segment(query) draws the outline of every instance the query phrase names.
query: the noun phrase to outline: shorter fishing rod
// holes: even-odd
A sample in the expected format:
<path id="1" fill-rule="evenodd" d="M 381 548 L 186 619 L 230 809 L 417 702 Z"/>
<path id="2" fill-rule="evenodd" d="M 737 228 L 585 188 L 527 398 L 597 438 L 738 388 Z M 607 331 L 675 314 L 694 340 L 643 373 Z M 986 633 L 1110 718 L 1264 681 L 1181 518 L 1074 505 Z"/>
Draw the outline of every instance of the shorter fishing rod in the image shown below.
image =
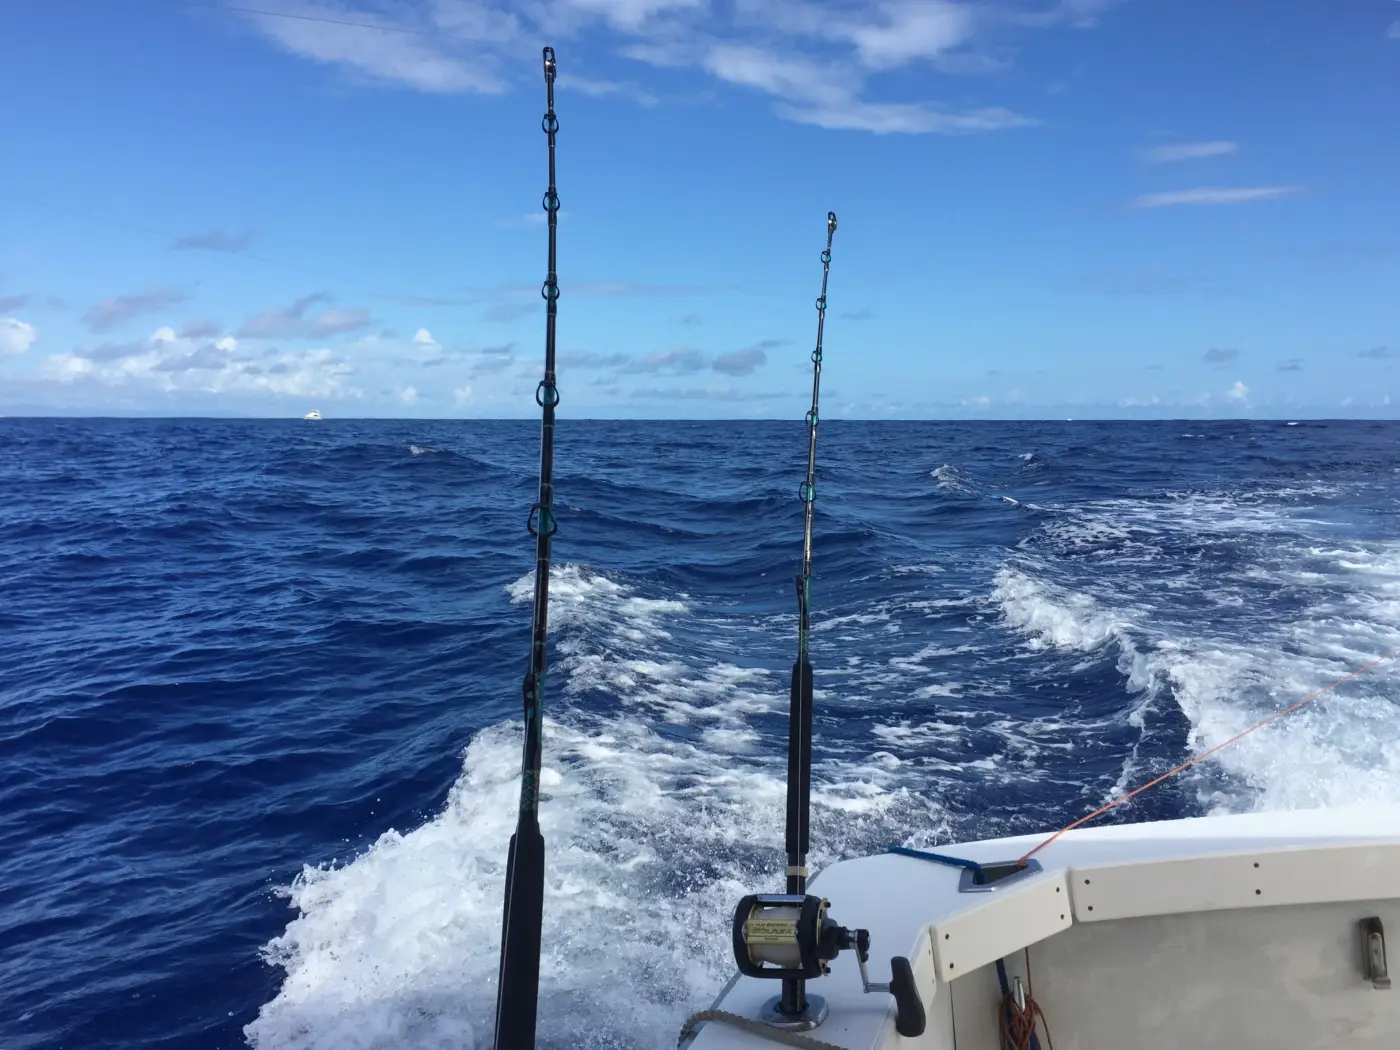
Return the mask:
<path id="1" fill-rule="evenodd" d="M 524 732 L 520 803 L 516 830 L 510 841 L 506 878 L 494 1050 L 533 1050 L 536 1030 L 544 884 L 545 845 L 538 823 L 539 784 L 542 761 L 542 691 L 545 674 L 551 540 L 557 529 L 553 506 L 553 464 L 555 413 L 559 400 L 555 370 L 557 305 L 559 294 L 556 266 L 556 231 L 560 205 L 555 176 L 555 138 L 559 124 L 554 112 L 555 52 L 549 47 L 543 48 L 543 69 L 547 92 L 547 108 L 541 125 L 548 138 L 548 186 L 543 201 L 548 223 L 548 272 L 541 291 L 547 307 L 544 375 L 534 396 L 542 411 L 539 495 L 527 518 L 527 530 L 537 540 L 530 663 L 523 682 Z"/>
<path id="2" fill-rule="evenodd" d="M 798 603 L 798 652 L 791 673 L 790 694 L 785 847 L 787 858 L 785 894 L 753 894 L 740 900 L 733 918 L 732 941 L 737 966 L 744 976 L 782 980 L 781 993 L 765 1002 L 757 1019 L 777 1028 L 803 1032 L 818 1027 L 829 1013 L 823 998 L 807 992 L 807 982 L 829 973 L 829 963 L 845 950 L 855 951 L 864 992 L 893 994 L 897 1006 L 896 1029 L 901 1036 L 916 1037 L 924 1032 L 926 1016 L 907 957 L 892 957 L 890 983 L 872 983 L 869 979 L 870 936 L 867 930 L 843 928 L 828 916 L 829 901 L 807 893 L 810 834 L 810 791 L 813 711 L 813 670 L 809 655 L 811 564 L 820 386 L 828 281 L 837 216 L 829 211 L 820 297 L 815 301 L 818 314 L 816 345 L 811 355 L 813 374 L 811 406 L 805 417 L 808 428 L 807 471 L 798 493 L 805 506 L 801 570 L 795 579 Z"/>
<path id="3" fill-rule="evenodd" d="M 798 628 L 798 654 L 791 673 L 787 786 L 786 837 L 787 868 L 786 893 L 805 896 L 808 873 L 805 859 L 810 847 L 809 823 L 813 692 L 813 670 L 809 658 L 809 614 L 812 534 L 815 498 L 816 449 L 819 419 L 819 398 L 823 353 L 823 337 L 833 237 L 838 225 L 835 212 L 827 213 L 827 244 L 821 255 L 823 267 L 821 293 L 816 302 L 818 318 L 815 348 L 812 352 L 813 372 L 812 399 L 806 418 L 809 433 L 807 471 L 798 493 L 805 506 L 801 571 L 795 579 L 799 613 Z M 784 980 L 780 1011 L 791 1016 L 801 1015 L 806 1008 L 804 979 L 788 978 Z"/>

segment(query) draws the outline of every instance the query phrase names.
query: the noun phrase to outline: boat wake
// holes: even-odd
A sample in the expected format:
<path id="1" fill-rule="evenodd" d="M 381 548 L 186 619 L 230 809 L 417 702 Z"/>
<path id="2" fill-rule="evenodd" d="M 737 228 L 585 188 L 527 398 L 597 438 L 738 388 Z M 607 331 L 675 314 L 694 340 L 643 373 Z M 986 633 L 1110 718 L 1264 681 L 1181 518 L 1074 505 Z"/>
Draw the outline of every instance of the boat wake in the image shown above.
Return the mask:
<path id="1" fill-rule="evenodd" d="M 1029 831 L 1061 825 L 1199 750 L 1216 744 L 1393 646 L 1400 627 L 1400 543 L 1331 537 L 1313 491 L 1283 490 L 1045 504 L 1032 520 L 1012 509 L 1022 541 L 955 574 L 931 560 L 892 559 L 877 593 L 813 624 L 819 663 L 813 799 L 814 867 L 900 842 L 926 847 L 956 837 Z M 682 1018 L 711 999 L 731 973 L 729 911 L 742 893 L 779 883 L 791 616 L 756 612 L 714 597 L 660 592 L 644 580 L 565 564 L 551 573 L 551 631 L 555 654 L 546 700 L 543 830 L 548 848 L 539 1046 L 655 1049 L 672 1045 Z M 443 813 L 414 830 L 388 832 L 348 865 L 306 868 L 287 893 L 298 915 L 265 951 L 287 979 L 245 1033 L 255 1050 L 349 1050 L 490 1046 L 505 858 L 518 796 L 519 726 L 511 720 L 476 734 Z M 1400 725 L 1394 676 L 1383 672 L 1353 683 L 1190 771 L 1174 791 L 1149 792 L 1125 819 L 1400 800 Z M 534 580 L 527 574 L 506 588 L 512 603 L 528 603 Z"/>

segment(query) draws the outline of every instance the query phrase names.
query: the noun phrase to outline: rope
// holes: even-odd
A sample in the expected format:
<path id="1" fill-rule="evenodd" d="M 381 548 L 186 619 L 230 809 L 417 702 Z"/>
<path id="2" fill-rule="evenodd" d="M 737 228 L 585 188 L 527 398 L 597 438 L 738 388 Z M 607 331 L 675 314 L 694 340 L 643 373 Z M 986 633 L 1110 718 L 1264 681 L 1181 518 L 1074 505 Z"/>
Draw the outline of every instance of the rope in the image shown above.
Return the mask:
<path id="1" fill-rule="evenodd" d="M 1021 864 L 1068 832 L 1125 803 L 1138 795 L 1189 768 L 1261 728 L 1295 711 L 1400 653 L 1400 647 L 1396 647 L 1330 684 L 1318 690 L 1286 708 L 1278 711 L 1227 740 L 1201 753 L 1143 785 L 1067 825 L 1047 838 L 1021 857 L 1017 863 Z"/>
<path id="2" fill-rule="evenodd" d="M 1044 1028 L 1047 1050 L 1054 1050 L 1048 1023 L 1042 1009 L 1034 999 L 1028 949 L 1024 949 L 1027 981 L 1024 1010 L 1018 1008 L 1008 984 L 1004 963 L 999 959 L 996 964 L 1003 991 L 1003 999 L 996 1007 L 997 1012 L 1000 1050 L 1039 1050 L 1039 1042 L 1036 1029 L 1038 1024 Z"/>
<path id="3" fill-rule="evenodd" d="M 971 870 L 980 877 L 983 873 L 981 864 L 966 858 L 961 858 L 919 850 L 902 846 L 889 846 L 886 852 Z"/>
<path id="4" fill-rule="evenodd" d="M 720 1022 L 757 1036 L 807 1050 L 847 1050 L 842 1047 L 795 1032 L 782 1029 L 726 1011 L 711 1009 L 695 1013 L 684 1021 L 678 1041 L 678 1048 L 695 1034 L 695 1029 L 701 1024 L 708 1021 Z"/>

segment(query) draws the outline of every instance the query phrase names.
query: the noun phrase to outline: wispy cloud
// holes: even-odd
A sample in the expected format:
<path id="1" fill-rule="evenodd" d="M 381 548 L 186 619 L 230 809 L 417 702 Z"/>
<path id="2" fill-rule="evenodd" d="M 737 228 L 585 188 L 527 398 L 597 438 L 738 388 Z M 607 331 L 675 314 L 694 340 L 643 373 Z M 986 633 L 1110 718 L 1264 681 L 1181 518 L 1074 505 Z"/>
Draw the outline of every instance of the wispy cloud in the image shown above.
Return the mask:
<path id="1" fill-rule="evenodd" d="M 631 359 L 627 355 L 618 353 L 605 355 L 589 353 L 567 353 L 562 355 L 559 364 L 560 370 L 579 368 L 582 369 L 617 368 L 627 364 Z"/>
<path id="2" fill-rule="evenodd" d="M 591 97 L 604 98 L 613 97 L 625 99 L 646 107 L 656 106 L 660 101 L 656 94 L 632 82 L 604 80 L 598 80 L 572 75 L 558 77 L 558 87 L 564 91 L 575 91 Z"/>
<path id="3" fill-rule="evenodd" d="M 420 296 L 407 294 L 380 293 L 373 295 L 374 298 L 399 304 L 409 306 L 444 307 L 465 305 L 468 300 L 459 298 L 447 298 Z"/>
<path id="4" fill-rule="evenodd" d="M 97 332 L 107 331 L 137 317 L 149 314 L 186 301 L 189 297 L 186 292 L 171 287 L 159 287 L 143 292 L 116 296 L 102 301 L 85 312 L 83 320 L 90 330 Z"/>
<path id="5" fill-rule="evenodd" d="M 497 93 L 505 89 L 494 48 L 517 41 L 522 31 L 517 15 L 477 3 L 439 2 L 427 7 L 405 5 L 392 14 L 372 13 L 327 1 L 311 8 L 293 6 L 282 0 L 263 0 L 260 11 L 247 10 L 239 12 L 267 37 L 288 52 L 325 64 L 337 66 L 373 80 L 404 84 L 428 93 Z"/>
<path id="6" fill-rule="evenodd" d="M 662 400 L 709 400 L 733 402 L 768 400 L 781 396 L 770 392 L 752 392 L 741 390 L 731 385 L 713 385 L 704 387 L 637 388 L 631 391 L 630 397 L 641 399 Z"/>
<path id="7" fill-rule="evenodd" d="M 870 309 L 867 308 L 840 314 L 841 319 L 860 321 L 872 319 L 873 315 Z"/>
<path id="8" fill-rule="evenodd" d="M 718 355 L 712 363 L 713 370 L 720 373 L 735 376 L 749 375 L 767 362 L 767 353 L 760 345 Z"/>
<path id="9" fill-rule="evenodd" d="M 892 101 L 869 97 L 868 83 L 874 75 L 926 64 L 948 74 L 985 72 L 1009 67 L 1012 53 L 1000 40 L 1038 30 L 1090 26 L 1115 0 L 1062 0 L 979 5 L 943 0 L 844 0 L 818 3 L 793 0 L 738 0 L 722 5 L 700 0 L 550 0 L 518 5 L 501 0 L 437 0 L 386 5 L 368 12 L 343 0 L 318 0 L 314 7 L 285 0 L 261 0 L 260 9 L 239 12 L 264 36 L 287 51 L 374 82 L 402 84 L 427 93 L 500 92 L 508 85 L 503 70 L 547 27 L 553 34 L 589 35 L 628 58 L 661 67 L 697 69 L 724 83 L 760 91 L 773 99 L 777 116 L 800 123 L 880 134 L 980 133 L 1028 125 L 1034 120 L 994 104 L 955 109 L 932 100 Z M 624 98 L 644 106 L 665 101 L 646 83 L 589 77 L 565 71 L 560 88 L 599 98 Z"/>
<path id="10" fill-rule="evenodd" d="M 509 286 L 476 290 L 469 297 L 469 302 L 486 307 L 482 318 L 493 323 L 506 323 L 544 310 L 539 285 L 529 286 Z M 591 281 L 560 285 L 563 299 L 574 296 L 597 297 L 628 297 L 657 298 L 694 295 L 707 290 L 699 285 L 617 281 Z"/>
<path id="11" fill-rule="evenodd" d="M 499 228 L 508 229 L 529 229 L 542 227 L 545 223 L 546 216 L 542 208 L 540 211 L 533 211 L 513 218 L 497 220 L 496 224 Z"/>
<path id="12" fill-rule="evenodd" d="M 1377 346 L 1359 352 L 1359 356 L 1371 359 L 1392 359 L 1400 356 L 1400 355 L 1385 346 Z"/>
<path id="13" fill-rule="evenodd" d="M 1392 22 L 1387 31 L 1386 35 L 1388 39 L 1396 40 L 1400 40 L 1400 19 Z"/>
<path id="14" fill-rule="evenodd" d="M 1142 159 L 1149 163 L 1169 163 L 1220 156 L 1236 152 L 1238 148 L 1237 142 L 1218 140 L 1210 141 L 1177 143 L 1150 148 L 1141 152 Z"/>
<path id="15" fill-rule="evenodd" d="M 223 332 L 223 326 L 217 322 L 210 320 L 195 320 L 184 323 L 178 330 L 177 334 L 180 338 L 193 339 L 211 338 Z"/>
<path id="16" fill-rule="evenodd" d="M 639 359 L 630 360 L 620 370 L 626 373 L 659 373 L 682 374 L 700 371 L 706 367 L 707 361 L 705 355 L 698 350 L 686 347 L 678 347 L 668 350 L 655 352 Z"/>
<path id="17" fill-rule="evenodd" d="M 1145 209 L 1189 205 L 1223 205 L 1240 204 L 1283 197 L 1302 192 L 1302 186 L 1264 186 L 1266 187 L 1198 188 L 1141 195 L 1130 202 L 1130 208 Z"/>
<path id="18" fill-rule="evenodd" d="M 236 334 L 241 338 L 321 338 L 363 329 L 372 323 L 368 313 L 361 309 L 327 308 L 318 316 L 308 317 L 307 312 L 311 305 L 331 298 L 325 293 L 315 293 L 295 300 L 290 306 L 270 308 L 250 318 L 241 325 Z"/>
<path id="19" fill-rule="evenodd" d="M 23 308 L 28 304 L 29 299 L 29 295 L 11 295 L 7 296 L 0 296 L 0 312 L 6 312 Z"/>
<path id="20" fill-rule="evenodd" d="M 171 246 L 173 250 L 207 250 L 226 253 L 239 253 L 245 251 L 255 241 L 255 234 L 249 230 L 238 234 L 231 234 L 216 230 L 188 235 L 178 239 Z"/>
<path id="21" fill-rule="evenodd" d="M 1299 358 L 1290 358 L 1278 363 L 1276 367 L 1276 371 L 1283 372 L 1291 372 L 1303 370 L 1303 359 Z"/>
<path id="22" fill-rule="evenodd" d="M 1231 348 L 1210 348 L 1203 354 L 1203 360 L 1208 363 L 1224 363 L 1236 360 L 1240 355 L 1240 350 Z"/>

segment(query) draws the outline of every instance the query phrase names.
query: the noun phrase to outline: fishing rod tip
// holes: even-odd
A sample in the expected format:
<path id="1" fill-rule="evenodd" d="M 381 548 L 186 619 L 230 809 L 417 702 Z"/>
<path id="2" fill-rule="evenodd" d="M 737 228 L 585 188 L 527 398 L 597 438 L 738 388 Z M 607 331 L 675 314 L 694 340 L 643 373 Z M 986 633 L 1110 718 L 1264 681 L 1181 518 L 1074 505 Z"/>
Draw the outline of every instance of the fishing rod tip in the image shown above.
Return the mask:
<path id="1" fill-rule="evenodd" d="M 543 48 L 543 61 L 544 75 L 547 81 L 553 81 L 556 73 L 556 61 L 554 49 L 547 46 Z"/>

